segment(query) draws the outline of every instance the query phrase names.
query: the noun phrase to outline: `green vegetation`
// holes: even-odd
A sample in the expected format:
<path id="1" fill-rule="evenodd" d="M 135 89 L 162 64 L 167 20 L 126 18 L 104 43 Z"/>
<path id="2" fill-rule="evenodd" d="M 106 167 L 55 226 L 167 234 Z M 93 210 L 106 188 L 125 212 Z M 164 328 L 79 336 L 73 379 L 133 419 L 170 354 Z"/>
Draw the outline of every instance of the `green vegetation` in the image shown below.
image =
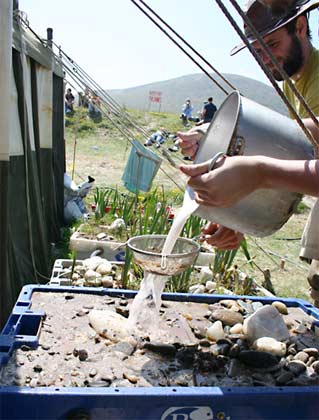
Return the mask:
<path id="1" fill-rule="evenodd" d="M 73 168 L 73 157 L 75 148 L 74 174 L 76 183 L 81 183 L 89 174 L 95 178 L 97 189 L 87 197 L 88 208 L 95 202 L 98 206 L 94 221 L 87 227 L 93 232 L 99 224 L 109 224 L 115 214 L 126 219 L 130 217 L 130 212 L 135 211 L 135 222 L 130 224 L 130 235 L 149 232 L 158 233 L 167 233 L 170 224 L 160 218 L 156 223 L 151 219 L 157 199 L 173 208 L 180 207 L 184 194 L 163 172 L 159 171 L 153 183 L 153 190 L 147 194 L 139 194 L 138 198 L 133 194 L 129 194 L 122 184 L 121 178 L 129 152 L 130 143 L 109 120 L 103 119 L 99 124 L 88 119 L 86 110 L 76 110 L 74 115 L 68 118 L 66 133 L 67 172 L 71 173 Z M 240 249 L 235 256 L 231 253 L 217 257 L 212 268 L 223 274 L 224 280 L 232 283 L 234 289 L 239 293 L 249 289 L 249 279 L 253 278 L 259 284 L 269 285 L 269 277 L 278 296 L 297 297 L 309 300 L 307 280 L 306 280 L 308 265 L 298 259 L 300 240 L 309 209 L 303 202 L 298 207 L 297 212 L 280 231 L 270 237 L 262 238 L 247 237 L 246 247 Z M 132 119 L 145 130 L 150 133 L 162 126 L 171 133 L 185 130 L 178 115 L 153 112 L 147 113 L 134 110 L 128 110 Z M 169 291 L 187 291 L 190 269 L 177 279 L 173 279 L 168 286 Z M 202 224 L 200 220 L 193 219 L 185 225 L 183 234 L 188 237 L 194 237 Z M 181 187 L 185 187 L 185 181 L 178 170 L 174 169 L 164 161 L 162 165 L 166 171 Z M 238 284 L 238 272 L 247 273 L 246 284 Z M 134 274 L 140 279 L 141 269 L 133 265 Z M 113 211 L 105 214 L 104 210 L 112 202 Z M 123 285 L 138 286 L 129 283 L 130 279 L 125 277 Z M 178 152 L 170 154 L 175 160 L 181 157 Z M 115 202 L 113 191 L 116 191 L 118 203 Z M 127 259 L 126 264 L 127 268 L 133 264 Z M 172 145 L 171 139 L 163 147 Z M 141 141 L 140 133 L 135 136 Z M 161 230 L 156 228 L 162 223 Z M 144 213 L 140 210 L 144 204 Z"/>

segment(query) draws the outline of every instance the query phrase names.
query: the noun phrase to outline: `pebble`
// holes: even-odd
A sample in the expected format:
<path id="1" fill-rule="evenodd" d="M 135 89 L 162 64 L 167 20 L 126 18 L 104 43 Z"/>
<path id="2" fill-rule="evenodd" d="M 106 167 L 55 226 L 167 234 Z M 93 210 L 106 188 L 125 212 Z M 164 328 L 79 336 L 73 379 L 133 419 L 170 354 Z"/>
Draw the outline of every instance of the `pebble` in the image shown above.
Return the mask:
<path id="1" fill-rule="evenodd" d="M 91 369 L 90 373 L 89 371 L 89 376 L 92 378 L 96 376 L 98 372 L 97 371 L 97 370 L 93 368 L 94 369 Z"/>
<path id="2" fill-rule="evenodd" d="M 258 368 L 265 368 L 274 366 L 278 365 L 278 360 L 275 356 L 270 354 L 270 353 L 258 351 L 250 350 L 241 350 L 238 357 L 241 362 L 248 366 Z"/>
<path id="3" fill-rule="evenodd" d="M 318 357 L 319 354 L 319 350 L 316 348 L 305 348 L 304 350 L 303 348 L 303 352 L 307 353 L 309 356 Z"/>
<path id="4" fill-rule="evenodd" d="M 304 362 L 302 363 L 307 363 L 308 359 L 309 359 L 309 355 L 306 352 L 302 351 L 300 352 L 298 352 L 294 357 L 295 360 L 298 360 Z"/>
<path id="5" fill-rule="evenodd" d="M 316 374 L 319 374 L 319 361 L 315 361 L 311 366 Z"/>
<path id="6" fill-rule="evenodd" d="M 145 349 L 149 350 L 153 352 L 158 353 L 164 356 L 172 357 L 175 355 L 176 351 L 176 349 L 174 345 L 169 344 L 165 344 L 153 342 L 146 342 L 143 347 Z"/>
<path id="7" fill-rule="evenodd" d="M 276 384 L 280 386 L 282 386 L 286 384 L 294 378 L 294 376 L 292 372 L 290 371 L 286 371 L 279 375 L 276 379 Z"/>
<path id="8" fill-rule="evenodd" d="M 253 343 L 252 348 L 253 348 L 258 351 L 267 352 L 273 355 L 278 356 L 284 356 L 286 353 L 286 344 L 278 341 L 273 338 L 269 337 L 263 337 L 258 339 Z"/>
<path id="9" fill-rule="evenodd" d="M 129 373 L 124 372 L 123 374 L 123 378 L 128 380 L 130 382 L 134 384 L 136 384 L 138 381 L 138 377 L 137 377 L 134 375 L 129 374 Z"/>
<path id="10" fill-rule="evenodd" d="M 113 288 L 113 277 L 111 276 L 103 276 L 101 279 L 102 286 L 105 288 Z"/>
<path id="11" fill-rule="evenodd" d="M 229 331 L 230 334 L 242 334 L 243 332 L 243 324 L 241 323 L 237 323 L 231 327 Z"/>
<path id="12" fill-rule="evenodd" d="M 279 312 L 280 313 L 283 315 L 287 315 L 288 313 L 288 309 L 286 305 L 282 302 L 278 301 L 274 301 L 273 303 L 272 301 L 272 306 L 276 308 Z"/>
<path id="13" fill-rule="evenodd" d="M 209 292 L 215 290 L 217 286 L 216 282 L 209 280 L 208 280 L 205 285 L 205 287 Z"/>
<path id="14" fill-rule="evenodd" d="M 230 311 L 226 309 L 216 309 L 212 311 L 210 318 L 212 320 L 217 320 L 221 321 L 223 325 L 233 326 L 239 323 L 241 323 L 242 324 L 244 320 L 242 315 L 238 312 Z"/>
<path id="15" fill-rule="evenodd" d="M 207 329 L 206 334 L 207 338 L 213 341 L 217 341 L 220 339 L 224 338 L 225 336 L 222 324 L 222 322 L 218 320 L 218 321 L 215 322 Z"/>
<path id="16" fill-rule="evenodd" d="M 87 350 L 83 349 L 79 349 L 81 350 L 78 350 L 78 357 L 80 361 L 84 361 L 88 358 L 88 354 Z"/>
<path id="17" fill-rule="evenodd" d="M 290 362 L 287 365 L 288 370 L 295 374 L 297 376 L 304 372 L 307 368 L 307 366 L 301 361 L 294 360 Z"/>
<path id="18" fill-rule="evenodd" d="M 199 341 L 199 345 L 202 347 L 206 347 L 204 348 L 210 347 L 211 343 L 208 339 L 202 339 Z"/>

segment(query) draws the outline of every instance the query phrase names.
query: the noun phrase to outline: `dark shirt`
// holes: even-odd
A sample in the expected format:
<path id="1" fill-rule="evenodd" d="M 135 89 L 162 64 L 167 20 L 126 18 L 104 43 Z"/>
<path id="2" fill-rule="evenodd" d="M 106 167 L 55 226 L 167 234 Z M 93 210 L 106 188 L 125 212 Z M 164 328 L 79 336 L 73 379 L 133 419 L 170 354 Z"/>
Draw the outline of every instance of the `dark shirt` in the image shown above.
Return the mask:
<path id="1" fill-rule="evenodd" d="M 209 122 L 211 121 L 214 115 L 217 110 L 217 109 L 214 103 L 211 103 L 209 102 L 205 104 L 203 108 L 204 118 L 204 123 Z"/>

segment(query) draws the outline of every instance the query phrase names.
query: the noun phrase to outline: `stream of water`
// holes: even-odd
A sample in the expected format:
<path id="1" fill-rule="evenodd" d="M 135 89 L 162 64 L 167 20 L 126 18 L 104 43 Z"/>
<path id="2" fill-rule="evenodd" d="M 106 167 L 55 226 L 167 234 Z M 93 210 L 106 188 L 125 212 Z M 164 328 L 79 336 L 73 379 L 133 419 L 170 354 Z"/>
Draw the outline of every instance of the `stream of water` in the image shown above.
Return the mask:
<path id="1" fill-rule="evenodd" d="M 144 272 L 144 277 L 141 283 L 139 291 L 132 303 L 130 309 L 130 314 L 128 320 L 128 325 L 134 329 L 134 328 L 149 334 L 153 339 L 162 337 L 158 327 L 159 325 L 159 312 L 161 304 L 161 295 L 164 289 L 166 282 L 169 278 L 168 276 L 153 274 L 148 272 Z M 184 196 L 183 205 L 175 218 L 163 246 L 162 255 L 168 255 L 172 253 L 175 244 L 189 216 L 198 208 L 198 204 L 193 200 L 190 197 L 186 189 Z"/>

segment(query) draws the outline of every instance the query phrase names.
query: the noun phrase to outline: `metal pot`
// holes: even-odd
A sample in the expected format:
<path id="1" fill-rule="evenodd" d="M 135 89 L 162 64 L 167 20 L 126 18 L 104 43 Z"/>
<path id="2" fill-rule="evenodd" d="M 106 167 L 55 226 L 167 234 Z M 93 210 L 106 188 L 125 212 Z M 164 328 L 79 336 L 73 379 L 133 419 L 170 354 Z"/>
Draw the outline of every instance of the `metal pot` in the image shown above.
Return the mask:
<path id="1" fill-rule="evenodd" d="M 295 160 L 308 160 L 314 157 L 313 149 L 300 127 L 291 119 L 241 96 L 238 92 L 234 91 L 226 99 L 217 112 L 206 134 L 202 140 L 194 163 L 200 163 L 206 161 L 214 156 L 220 151 L 230 156 L 235 155 L 263 155 L 280 159 Z M 281 190 L 267 189 L 258 189 L 232 207 L 228 208 L 220 208 L 200 206 L 195 213 L 205 219 L 213 221 L 238 231 L 262 237 L 272 234 L 279 229 L 289 218 L 302 198 L 301 194 Z M 194 199 L 194 191 L 188 186 L 188 194 Z"/>

